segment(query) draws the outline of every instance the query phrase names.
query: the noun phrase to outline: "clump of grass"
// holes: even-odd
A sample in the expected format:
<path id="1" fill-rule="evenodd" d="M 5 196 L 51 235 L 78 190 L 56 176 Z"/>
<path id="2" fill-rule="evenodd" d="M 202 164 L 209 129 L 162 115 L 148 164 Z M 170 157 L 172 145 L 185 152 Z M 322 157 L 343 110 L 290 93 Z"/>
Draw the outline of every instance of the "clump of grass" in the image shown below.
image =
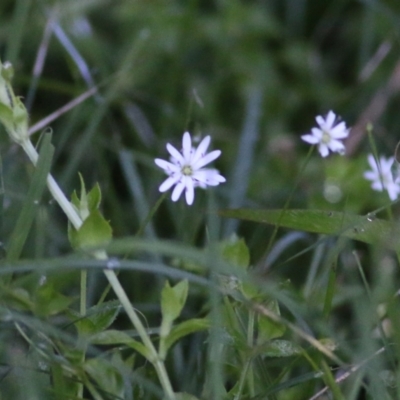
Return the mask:
<path id="1" fill-rule="evenodd" d="M 3 255 L 0 271 L 1 396 L 5 398 L 76 399 L 323 399 L 399 398 L 398 379 L 399 338 L 397 197 L 400 191 L 395 158 L 397 111 L 392 108 L 397 59 L 394 55 L 397 11 L 395 5 L 329 3 L 318 6 L 304 2 L 162 2 L 98 1 L 82 4 L 20 1 L 0 4 L 0 36 L 5 38 L 0 62 L 1 194 L 0 232 Z M 330 111 L 339 109 L 351 131 Z M 172 189 L 172 198 L 160 192 Z M 312 129 L 314 115 L 321 115 Z"/>

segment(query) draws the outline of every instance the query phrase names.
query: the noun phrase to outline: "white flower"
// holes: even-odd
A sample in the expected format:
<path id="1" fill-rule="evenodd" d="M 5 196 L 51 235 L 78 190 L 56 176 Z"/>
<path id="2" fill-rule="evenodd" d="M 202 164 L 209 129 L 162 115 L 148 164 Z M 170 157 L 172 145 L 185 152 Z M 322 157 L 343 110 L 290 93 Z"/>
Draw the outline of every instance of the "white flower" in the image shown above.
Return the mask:
<path id="1" fill-rule="evenodd" d="M 364 173 L 364 177 L 368 180 L 372 181 L 371 188 L 377 191 L 387 190 L 389 197 L 392 201 L 396 200 L 400 192 L 400 185 L 398 181 L 393 178 L 392 170 L 392 166 L 394 161 L 394 157 L 390 157 L 387 159 L 381 155 L 378 165 L 373 155 L 369 153 L 368 157 L 368 161 L 372 169 Z"/>
<path id="2" fill-rule="evenodd" d="M 327 157 L 329 150 L 343 154 L 345 151 L 345 147 L 341 140 L 347 138 L 349 131 L 346 127 L 345 122 L 340 122 L 335 125 L 336 119 L 336 114 L 330 110 L 325 119 L 321 116 L 316 116 L 316 122 L 318 123 L 319 127 L 312 128 L 311 133 L 301 136 L 302 140 L 310 144 L 318 144 L 318 149 L 322 157 Z"/>
<path id="3" fill-rule="evenodd" d="M 155 163 L 169 176 L 159 187 L 159 192 L 165 192 L 175 185 L 171 197 L 172 201 L 177 201 L 185 189 L 186 204 L 191 205 L 194 200 L 194 188 L 199 187 L 204 189 L 208 186 L 216 186 L 226 181 L 224 177 L 220 175 L 218 170 L 214 169 L 202 168 L 206 165 L 213 161 L 220 156 L 221 150 L 215 150 L 206 155 L 210 142 L 210 136 L 206 136 L 200 143 L 197 148 L 192 147 L 192 141 L 189 133 L 185 131 L 182 141 L 182 152 L 180 152 L 174 147 L 168 143 L 166 147 L 171 156 L 170 162 L 160 159 L 155 159 Z"/>

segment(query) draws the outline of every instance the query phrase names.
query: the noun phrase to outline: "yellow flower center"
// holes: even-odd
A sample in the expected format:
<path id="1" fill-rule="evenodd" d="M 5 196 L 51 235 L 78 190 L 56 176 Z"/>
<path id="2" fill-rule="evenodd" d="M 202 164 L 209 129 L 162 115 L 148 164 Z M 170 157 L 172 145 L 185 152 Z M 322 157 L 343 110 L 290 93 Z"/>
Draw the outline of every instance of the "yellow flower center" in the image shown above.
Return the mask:
<path id="1" fill-rule="evenodd" d="M 192 167 L 190 165 L 186 165 L 182 167 L 181 171 L 183 175 L 187 176 L 191 176 L 193 173 Z"/>
<path id="2" fill-rule="evenodd" d="M 321 138 L 322 143 L 327 144 L 331 141 L 331 137 L 329 133 L 327 131 L 323 131 L 322 140 Z"/>

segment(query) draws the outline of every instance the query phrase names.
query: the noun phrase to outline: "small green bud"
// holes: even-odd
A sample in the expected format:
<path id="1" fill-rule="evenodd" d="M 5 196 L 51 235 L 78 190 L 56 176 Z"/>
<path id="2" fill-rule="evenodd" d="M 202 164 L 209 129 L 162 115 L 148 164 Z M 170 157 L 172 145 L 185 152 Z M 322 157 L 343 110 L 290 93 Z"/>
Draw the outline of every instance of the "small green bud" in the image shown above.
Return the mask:
<path id="1" fill-rule="evenodd" d="M 5 127 L 7 132 L 12 140 L 20 144 L 29 139 L 28 130 L 28 114 L 25 107 L 20 98 L 16 97 L 10 83 L 14 73 L 12 65 L 8 62 L 2 63 L 0 62 L 0 121 Z"/>
<path id="2" fill-rule="evenodd" d="M 3 63 L 1 71 L 1 75 L 6 81 L 11 82 L 12 79 L 14 75 L 14 69 L 11 63 L 7 61 Z"/>

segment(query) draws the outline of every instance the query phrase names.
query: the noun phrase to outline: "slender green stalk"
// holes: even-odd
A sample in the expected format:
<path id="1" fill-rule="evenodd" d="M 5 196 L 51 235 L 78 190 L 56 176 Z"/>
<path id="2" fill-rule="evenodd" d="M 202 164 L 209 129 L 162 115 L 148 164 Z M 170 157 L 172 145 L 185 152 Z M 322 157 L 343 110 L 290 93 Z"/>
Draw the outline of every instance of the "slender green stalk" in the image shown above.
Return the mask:
<path id="1" fill-rule="evenodd" d="M 315 146 L 311 146 L 309 151 L 303 164 L 300 169 L 299 173 L 298 173 L 296 181 L 292 188 L 292 189 L 281 211 L 281 213 L 275 226 L 272 234 L 270 239 L 268 243 L 267 249 L 265 253 L 266 254 L 268 255 L 271 249 L 273 243 L 278 232 L 279 226 L 280 228 L 280 223 L 289 205 L 298 186 L 300 182 L 300 179 L 304 171 L 313 152 Z"/>
<path id="2" fill-rule="evenodd" d="M 82 270 L 81 272 L 80 289 L 80 313 L 81 317 L 82 317 L 86 316 L 87 300 L 87 270 Z M 78 388 L 78 398 L 83 398 L 84 387 L 83 383 L 79 383 Z M 86 354 L 86 349 L 82 351 L 82 355 L 81 360 L 82 364 L 85 362 Z M 93 397 L 97 398 L 96 396 Z"/>
<path id="3" fill-rule="evenodd" d="M 81 273 L 81 277 L 80 292 L 81 296 L 80 301 L 80 312 L 81 316 L 85 316 L 86 315 L 87 301 L 87 270 L 82 270 Z"/>
<path id="4" fill-rule="evenodd" d="M 337 263 L 337 259 L 335 259 L 332 263 L 331 267 L 330 267 L 328 283 L 324 302 L 323 311 L 323 315 L 326 319 L 328 318 L 332 308 L 332 304 L 335 291 L 336 277 Z"/>
<path id="5" fill-rule="evenodd" d="M 147 225 L 159 208 L 162 203 L 165 199 L 168 194 L 167 192 L 162 195 L 159 198 L 156 203 L 149 212 L 146 217 L 142 222 L 136 234 L 135 233 L 135 237 L 140 237 L 143 233 Z"/>
<path id="6" fill-rule="evenodd" d="M 151 354 L 152 361 L 165 394 L 169 400 L 175 399 L 175 395 L 163 362 L 159 357 L 157 352 L 148 334 L 141 321 L 130 302 L 114 271 L 110 270 L 103 270 L 110 284 L 126 312 L 133 325 L 141 338 L 144 344 Z M 75 228 L 78 229 L 82 226 L 83 222 L 78 214 L 66 197 L 57 183 L 50 174 L 47 179 L 48 186 L 51 193 Z M 20 144 L 34 165 L 36 165 L 38 158 L 38 154 L 30 140 L 25 140 Z M 82 293 L 82 285 L 85 284 L 84 294 L 84 300 L 81 299 L 81 313 L 83 309 L 86 313 L 86 303 L 83 307 L 82 301 L 86 302 L 86 278 L 82 277 L 85 282 L 81 282 L 81 295 Z M 98 251 L 94 253 L 95 258 L 104 260 L 108 258 L 106 251 Z"/>
<path id="7" fill-rule="evenodd" d="M 147 333 L 147 332 L 129 300 L 126 294 L 114 272 L 110 270 L 103 270 L 110 284 L 126 312 L 133 325 L 134 325 L 142 341 L 151 354 L 151 360 L 157 372 L 161 384 L 168 399 L 174 399 L 175 397 L 170 381 L 163 362 L 159 357 L 157 352 Z M 104 256 L 106 257 L 105 251 Z"/>
<path id="8" fill-rule="evenodd" d="M 239 380 L 239 385 L 238 390 L 233 400 L 240 400 L 242 396 L 243 391 L 246 379 L 247 378 L 249 389 L 249 394 L 252 398 L 255 394 L 254 385 L 254 377 L 253 372 L 251 366 L 252 362 L 252 358 L 253 357 L 249 356 L 246 361 L 244 367 L 241 372 Z M 255 311 L 251 309 L 249 311 L 247 331 L 247 344 L 250 349 L 253 345 L 254 335 L 255 315 Z"/>
<path id="9" fill-rule="evenodd" d="M 250 349 L 253 345 L 254 337 L 255 317 L 255 313 L 254 310 L 249 309 L 249 314 L 248 326 L 247 335 L 247 343 Z M 252 365 L 252 356 L 248 361 L 249 367 L 248 378 L 247 378 L 249 389 L 249 393 L 252 398 L 255 394 L 254 381 L 254 377 Z"/>
<path id="10" fill-rule="evenodd" d="M 47 179 L 47 184 L 50 191 L 55 200 L 56 200 L 74 227 L 77 231 L 81 226 L 83 222 L 76 211 L 66 197 L 57 183 L 54 179 L 50 173 Z M 38 153 L 33 145 L 30 140 L 26 140 L 21 143 L 22 147 L 32 163 L 36 166 L 38 158 Z"/>

